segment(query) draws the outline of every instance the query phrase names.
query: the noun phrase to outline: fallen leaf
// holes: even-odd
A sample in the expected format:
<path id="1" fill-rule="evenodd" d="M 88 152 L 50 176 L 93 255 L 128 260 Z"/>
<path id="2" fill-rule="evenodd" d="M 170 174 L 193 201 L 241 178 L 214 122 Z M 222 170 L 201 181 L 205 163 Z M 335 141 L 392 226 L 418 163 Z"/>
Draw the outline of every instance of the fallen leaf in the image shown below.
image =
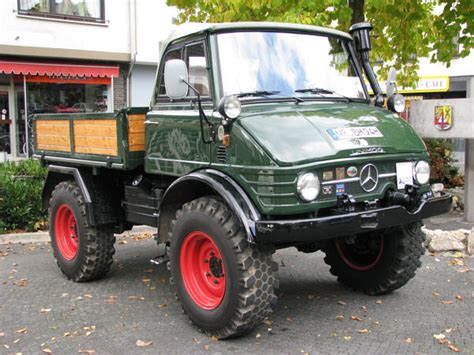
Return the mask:
<path id="1" fill-rule="evenodd" d="M 93 298 L 93 295 L 91 294 L 84 294 L 84 298 L 91 299 Z"/>
<path id="2" fill-rule="evenodd" d="M 457 272 L 462 273 L 469 272 L 473 270 L 474 269 L 472 269 L 468 267 L 465 267 L 457 269 Z"/>
<path id="3" fill-rule="evenodd" d="M 211 335 L 211 341 L 215 342 L 219 340 L 218 339 L 217 336 L 213 335 L 212 337 Z"/>
<path id="4" fill-rule="evenodd" d="M 463 266 L 465 265 L 463 260 L 459 259 L 453 259 L 448 262 L 448 265 L 453 266 Z"/>
<path id="5" fill-rule="evenodd" d="M 449 328 L 444 331 L 447 333 L 451 333 L 453 330 L 453 328 Z"/>
<path id="6" fill-rule="evenodd" d="M 382 300 L 378 299 L 380 300 L 376 300 L 375 303 L 378 304 L 382 304 L 383 303 Z"/>
<path id="7" fill-rule="evenodd" d="M 82 353 L 91 355 L 95 353 L 95 350 L 89 349 L 82 349 L 78 351 L 78 353 Z"/>
<path id="8" fill-rule="evenodd" d="M 450 345 L 449 343 L 448 348 L 454 352 L 461 352 L 461 350 L 455 346 L 451 344 Z"/>
<path id="9" fill-rule="evenodd" d="M 196 344 L 200 344 L 201 341 L 199 339 L 195 338 L 193 338 L 193 340 Z"/>
<path id="10" fill-rule="evenodd" d="M 457 252 L 454 252 L 452 256 L 455 258 L 464 258 L 464 254 L 460 251 L 455 251 Z"/>
<path id="11" fill-rule="evenodd" d="M 149 346 L 154 342 L 150 341 L 144 341 L 139 339 L 139 340 L 136 341 L 136 346 L 141 347 L 147 347 Z"/>
<path id="12" fill-rule="evenodd" d="M 5 332 L 0 332 L 0 337 L 3 337 L 5 334 Z"/>
<path id="13" fill-rule="evenodd" d="M 85 334 L 85 336 L 89 336 L 93 333 L 91 331 L 87 331 Z"/>
<path id="14" fill-rule="evenodd" d="M 361 306 L 361 308 L 364 312 L 368 312 L 368 308 L 365 306 Z"/>
<path id="15" fill-rule="evenodd" d="M 353 320 L 358 321 L 362 321 L 362 319 L 360 317 L 352 315 L 351 318 Z"/>
<path id="16" fill-rule="evenodd" d="M 256 334 L 256 339 L 257 339 L 261 338 L 261 334 L 259 333 Z"/>
<path id="17" fill-rule="evenodd" d="M 450 344 L 450 341 L 446 339 L 438 339 L 438 343 L 442 345 L 446 344 Z"/>
<path id="18" fill-rule="evenodd" d="M 15 344 L 17 344 L 20 340 L 21 339 L 17 339 L 12 342 Z"/>
<path id="19" fill-rule="evenodd" d="M 273 321 L 268 319 L 265 319 L 263 322 L 265 325 L 270 326 L 273 324 Z"/>
<path id="20" fill-rule="evenodd" d="M 344 336 L 344 340 L 346 341 L 350 341 L 351 340 L 351 336 Z"/>
<path id="21" fill-rule="evenodd" d="M 462 295 L 458 294 L 456 294 L 455 297 L 458 301 L 463 301 L 464 299 Z"/>
<path id="22" fill-rule="evenodd" d="M 118 244 L 120 245 L 127 244 L 129 243 L 125 240 L 119 240 Z"/>
<path id="23" fill-rule="evenodd" d="M 441 334 L 434 334 L 433 337 L 438 340 L 445 339 L 446 336 L 444 334 L 440 333 Z"/>
<path id="24" fill-rule="evenodd" d="M 344 318 L 344 316 L 342 315 L 337 315 L 336 318 L 336 320 L 343 320 Z"/>
<path id="25" fill-rule="evenodd" d="M 209 345 L 204 345 L 204 348 L 207 352 L 209 349 Z"/>
<path id="26" fill-rule="evenodd" d="M 347 303 L 343 301 L 338 301 L 337 303 L 340 305 L 346 305 Z"/>
<path id="27" fill-rule="evenodd" d="M 403 341 L 407 344 L 410 344 L 414 341 L 410 338 L 408 338 Z"/>
<path id="28" fill-rule="evenodd" d="M 436 297 L 440 296 L 440 294 L 438 292 L 434 291 L 433 290 L 432 295 Z"/>
<path id="29" fill-rule="evenodd" d="M 447 300 L 443 300 L 445 301 L 442 301 L 439 303 L 447 305 L 452 304 L 453 304 L 453 301 Z"/>
<path id="30" fill-rule="evenodd" d="M 294 320 L 290 317 L 288 317 L 285 319 L 289 322 L 292 322 Z"/>
<path id="31" fill-rule="evenodd" d="M 48 354 L 53 354 L 52 350 L 48 348 L 44 348 L 43 350 L 42 348 L 42 352 Z"/>
<path id="32" fill-rule="evenodd" d="M 366 328 L 362 328 L 364 329 L 360 329 L 359 328 L 358 333 L 369 333 L 369 330 Z"/>
<path id="33" fill-rule="evenodd" d="M 25 327 L 20 329 L 19 329 L 15 331 L 15 333 L 19 333 L 26 334 L 27 332 L 27 328 Z"/>
<path id="34" fill-rule="evenodd" d="M 6 344 L 3 344 L 3 346 L 7 349 L 11 348 Z"/>
<path id="35" fill-rule="evenodd" d="M 164 304 L 159 304 L 158 307 L 161 308 L 165 307 L 168 305 L 166 304 L 162 303 Z"/>
<path id="36" fill-rule="evenodd" d="M 51 311 L 51 308 L 41 308 L 40 311 L 42 313 L 47 313 Z"/>
<path id="37" fill-rule="evenodd" d="M 26 279 L 21 279 L 17 281 L 16 280 L 15 284 L 20 287 L 23 287 L 27 286 L 28 282 L 28 280 Z"/>
<path id="38" fill-rule="evenodd" d="M 152 273 L 156 270 L 152 268 L 148 269 L 145 269 L 144 272 L 148 273 Z"/>

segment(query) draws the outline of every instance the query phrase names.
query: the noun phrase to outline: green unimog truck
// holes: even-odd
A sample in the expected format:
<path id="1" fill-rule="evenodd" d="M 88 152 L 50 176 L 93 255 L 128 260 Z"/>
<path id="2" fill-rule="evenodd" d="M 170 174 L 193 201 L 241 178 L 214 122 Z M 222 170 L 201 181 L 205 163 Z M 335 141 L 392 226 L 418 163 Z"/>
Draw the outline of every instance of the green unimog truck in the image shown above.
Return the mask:
<path id="1" fill-rule="evenodd" d="M 54 255 L 61 270 L 69 279 L 78 282 L 100 278 L 108 272 L 113 261 L 115 234 L 137 225 L 157 227 L 157 241 L 166 245 L 167 253 L 158 261 L 166 261 L 171 273 L 171 281 L 184 310 L 195 325 L 207 333 L 223 338 L 240 335 L 257 326 L 270 312 L 278 290 L 277 266 L 271 257 L 276 249 L 294 247 L 303 252 L 323 251 L 332 272 L 343 285 L 374 295 L 385 294 L 403 286 L 414 276 L 424 249 L 421 219 L 449 211 L 451 196 L 444 194 L 434 196 L 429 187 L 429 158 L 422 140 L 396 113 L 404 109 L 403 97 L 393 92 L 394 82 L 388 84 L 388 110 L 383 108 L 384 98 L 369 61 L 371 25 L 364 23 L 353 25 L 349 34 L 335 30 L 303 25 L 272 23 L 232 23 L 228 24 L 191 24 L 179 26 L 162 50 L 150 107 L 126 108 L 114 113 L 62 114 L 34 116 L 34 154 L 49 170 L 42 197 L 44 208 L 49 208 L 49 225 Z M 375 97 L 369 97 L 366 79 Z"/>

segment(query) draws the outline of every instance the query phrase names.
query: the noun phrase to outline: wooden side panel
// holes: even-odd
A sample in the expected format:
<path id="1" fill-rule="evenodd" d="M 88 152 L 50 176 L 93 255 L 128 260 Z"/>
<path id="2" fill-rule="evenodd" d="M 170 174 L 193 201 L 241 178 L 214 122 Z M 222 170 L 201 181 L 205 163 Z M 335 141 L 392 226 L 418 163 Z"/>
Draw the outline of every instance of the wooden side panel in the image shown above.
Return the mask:
<path id="1" fill-rule="evenodd" d="M 135 114 L 131 115 L 128 115 L 128 137 L 129 151 L 144 151 L 145 147 L 145 125 L 144 127 L 145 115 L 143 114 Z"/>
<path id="2" fill-rule="evenodd" d="M 36 129 L 36 150 L 49 150 L 54 151 L 69 152 L 71 151 L 70 138 L 70 129 L 69 120 L 39 120 L 35 121 Z"/>
<path id="3" fill-rule="evenodd" d="M 114 156 L 118 156 L 117 135 L 117 125 L 116 120 L 111 119 L 109 120 L 74 120 L 74 149 L 76 153 L 92 154 L 96 154 Z"/>

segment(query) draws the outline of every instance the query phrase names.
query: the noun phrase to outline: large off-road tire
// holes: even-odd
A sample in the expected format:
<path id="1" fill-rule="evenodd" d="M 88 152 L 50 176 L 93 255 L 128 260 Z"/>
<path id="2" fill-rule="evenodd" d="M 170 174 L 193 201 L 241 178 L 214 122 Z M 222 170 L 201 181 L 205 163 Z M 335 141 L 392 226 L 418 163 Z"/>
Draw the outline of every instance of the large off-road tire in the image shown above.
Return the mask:
<path id="1" fill-rule="evenodd" d="M 361 290 L 367 294 L 374 295 L 386 294 L 403 286 L 415 275 L 416 269 L 422 265 L 420 259 L 424 252 L 423 244 L 425 237 L 421 229 L 421 223 L 417 222 L 380 231 L 358 235 L 353 238 L 346 238 L 330 242 L 322 249 L 326 253 L 325 262 L 331 267 L 330 272 L 337 277 L 338 281 L 342 284 L 356 290 Z"/>
<path id="2" fill-rule="evenodd" d="M 58 184 L 52 193 L 49 211 L 49 221 L 51 241 L 55 259 L 61 271 L 70 279 L 77 282 L 88 281 L 100 278 L 107 274 L 113 261 L 115 239 L 112 226 L 101 226 L 93 227 L 89 225 L 86 214 L 86 209 L 83 196 L 77 184 L 72 181 L 65 181 Z"/>
<path id="3" fill-rule="evenodd" d="M 215 197 L 202 197 L 185 204 L 177 212 L 175 218 L 172 222 L 170 252 L 170 260 L 171 278 L 184 311 L 198 328 L 208 334 L 223 338 L 234 337 L 245 333 L 256 327 L 267 316 L 271 313 L 271 305 L 276 302 L 275 290 L 279 284 L 276 275 L 277 265 L 272 259 L 272 250 L 248 243 L 242 226 L 238 219 L 222 201 Z"/>

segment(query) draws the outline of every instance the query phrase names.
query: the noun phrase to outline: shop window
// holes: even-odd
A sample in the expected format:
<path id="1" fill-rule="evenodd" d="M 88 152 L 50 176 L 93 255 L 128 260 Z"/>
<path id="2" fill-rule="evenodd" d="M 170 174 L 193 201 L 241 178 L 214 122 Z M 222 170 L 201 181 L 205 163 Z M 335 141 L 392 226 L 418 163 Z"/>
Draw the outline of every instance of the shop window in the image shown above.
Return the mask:
<path id="1" fill-rule="evenodd" d="M 104 0 L 18 0 L 18 13 L 24 15 L 47 17 L 85 21 L 104 22 Z"/>
<path id="2" fill-rule="evenodd" d="M 106 112 L 108 108 L 107 85 L 100 85 L 90 84 L 86 85 L 80 84 L 39 83 L 38 83 L 28 83 L 27 91 L 28 111 L 29 114 L 47 113 L 79 113 L 102 112 Z"/>

